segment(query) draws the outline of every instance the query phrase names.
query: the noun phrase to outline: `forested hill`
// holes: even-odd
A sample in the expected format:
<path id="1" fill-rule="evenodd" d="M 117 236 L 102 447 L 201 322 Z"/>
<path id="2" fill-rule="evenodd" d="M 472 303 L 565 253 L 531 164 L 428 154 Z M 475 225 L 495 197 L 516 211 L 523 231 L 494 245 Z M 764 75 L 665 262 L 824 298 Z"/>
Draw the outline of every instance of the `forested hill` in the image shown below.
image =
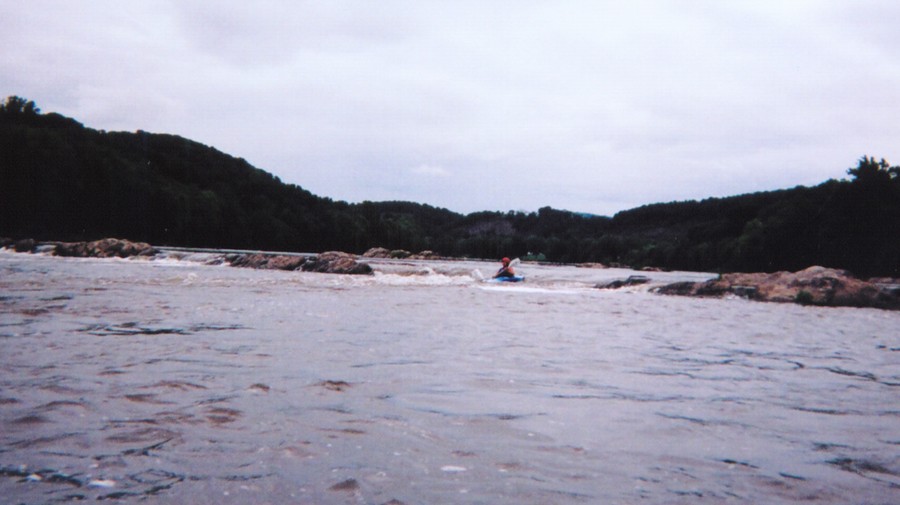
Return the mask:
<path id="1" fill-rule="evenodd" d="M 444 256 L 494 258 L 514 255 L 559 262 L 590 262 L 707 271 L 760 271 L 797 270 L 813 264 L 850 270 L 860 276 L 900 276 L 900 168 L 865 156 L 847 173 L 852 180 L 828 181 L 818 186 L 695 201 L 648 205 L 609 217 L 591 216 L 544 207 L 537 212 L 482 212 L 464 215 L 423 204 L 404 202 L 369 202 L 350 204 L 318 196 L 208 146 L 175 135 L 97 131 L 56 113 L 42 114 L 32 101 L 11 96 L 0 107 L 0 236 L 54 240 L 86 240 L 112 236 L 164 245 L 316 252 L 333 249 L 359 253 L 376 246 L 414 251 L 431 250 Z"/>

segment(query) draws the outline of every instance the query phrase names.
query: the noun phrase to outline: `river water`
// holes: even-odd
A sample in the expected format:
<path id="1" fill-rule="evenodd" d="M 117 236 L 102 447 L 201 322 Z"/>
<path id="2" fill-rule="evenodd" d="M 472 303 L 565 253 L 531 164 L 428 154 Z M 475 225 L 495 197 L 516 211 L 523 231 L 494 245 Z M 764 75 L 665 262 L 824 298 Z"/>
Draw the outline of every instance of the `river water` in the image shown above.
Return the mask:
<path id="1" fill-rule="evenodd" d="M 498 265 L 472 262 L 377 262 L 375 276 L 361 277 L 206 266 L 202 255 L 160 260 L 66 259 L 1 251 L 0 256 L 0 494 L 2 503 L 55 503 L 102 498 L 134 503 L 409 504 L 729 503 L 900 504 L 900 313 L 868 309 L 807 307 L 732 299 L 697 299 L 656 295 L 643 286 L 612 290 L 593 289 L 594 283 L 636 274 L 627 270 L 521 265 L 524 284 L 498 285 L 477 282 L 478 270 L 487 273 Z M 654 283 L 708 278 L 707 273 L 648 273 Z"/>

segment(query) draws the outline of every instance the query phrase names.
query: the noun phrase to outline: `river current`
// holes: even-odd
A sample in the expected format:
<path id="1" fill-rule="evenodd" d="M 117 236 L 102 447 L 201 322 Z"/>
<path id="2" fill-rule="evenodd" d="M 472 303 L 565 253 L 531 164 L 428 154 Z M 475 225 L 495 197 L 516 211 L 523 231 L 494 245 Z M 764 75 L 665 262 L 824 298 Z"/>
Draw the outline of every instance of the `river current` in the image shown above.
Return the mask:
<path id="1" fill-rule="evenodd" d="M 374 277 L 256 270 L 204 265 L 204 254 L 158 260 L 69 259 L 0 251 L 0 502 L 33 504 L 108 499 L 126 503 L 417 504 L 689 504 L 723 503 L 900 504 L 900 313 L 870 309 L 809 307 L 731 299 L 699 299 L 656 295 L 643 286 L 598 291 L 593 284 L 638 273 L 626 270 L 520 264 L 525 283 L 505 285 L 478 282 L 498 265 L 478 262 L 374 262 Z M 708 273 L 646 273 L 653 283 L 706 279 Z"/>

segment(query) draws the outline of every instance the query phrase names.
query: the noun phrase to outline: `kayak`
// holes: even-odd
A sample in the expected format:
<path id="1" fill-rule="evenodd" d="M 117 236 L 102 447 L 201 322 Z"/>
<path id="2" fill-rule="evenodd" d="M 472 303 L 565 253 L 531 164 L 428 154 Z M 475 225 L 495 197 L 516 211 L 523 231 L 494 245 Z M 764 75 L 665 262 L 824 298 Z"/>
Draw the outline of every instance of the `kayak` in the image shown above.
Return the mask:
<path id="1" fill-rule="evenodd" d="M 525 277 L 516 275 L 518 276 L 497 277 L 485 280 L 488 282 L 519 282 L 524 281 Z"/>

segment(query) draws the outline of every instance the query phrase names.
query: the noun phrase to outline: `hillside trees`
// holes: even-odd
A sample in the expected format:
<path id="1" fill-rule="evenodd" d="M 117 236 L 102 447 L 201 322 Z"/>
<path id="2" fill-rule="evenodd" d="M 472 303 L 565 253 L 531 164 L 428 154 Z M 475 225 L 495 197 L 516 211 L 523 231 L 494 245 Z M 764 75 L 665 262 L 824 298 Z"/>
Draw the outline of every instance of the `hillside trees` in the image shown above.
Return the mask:
<path id="1" fill-rule="evenodd" d="M 429 249 L 450 257 L 536 257 L 557 262 L 591 262 L 705 271 L 757 271 L 798 270 L 813 264 L 848 269 L 859 275 L 900 276 L 900 168 L 864 155 L 847 173 L 851 180 L 831 180 L 819 185 L 705 200 L 644 205 L 606 218 L 544 207 L 535 212 L 477 212 L 465 216 L 443 209 L 412 202 L 336 202 L 287 183 L 243 160 L 180 136 L 145 132 L 107 132 L 90 129 L 75 120 L 54 113 L 44 114 L 32 101 L 11 96 L 0 107 L 0 236 L 57 240 L 88 240 L 110 236 L 146 241 L 152 244 L 313 252 L 335 249 L 358 253 L 375 246 L 416 251 Z"/>

